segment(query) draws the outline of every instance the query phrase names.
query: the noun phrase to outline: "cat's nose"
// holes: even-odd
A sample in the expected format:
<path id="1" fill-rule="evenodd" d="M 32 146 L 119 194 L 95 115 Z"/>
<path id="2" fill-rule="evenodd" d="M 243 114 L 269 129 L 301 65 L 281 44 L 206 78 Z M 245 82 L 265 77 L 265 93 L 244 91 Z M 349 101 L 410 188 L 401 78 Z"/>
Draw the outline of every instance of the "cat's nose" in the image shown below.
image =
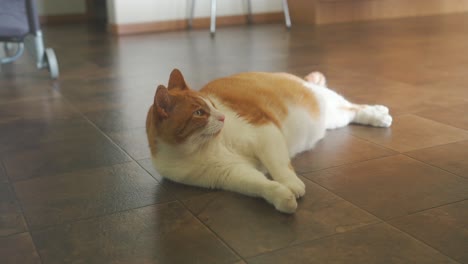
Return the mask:
<path id="1" fill-rule="evenodd" d="M 225 116 L 224 115 L 220 115 L 220 117 L 219 115 L 217 119 L 220 120 L 218 121 L 224 122 L 225 118 Z"/>

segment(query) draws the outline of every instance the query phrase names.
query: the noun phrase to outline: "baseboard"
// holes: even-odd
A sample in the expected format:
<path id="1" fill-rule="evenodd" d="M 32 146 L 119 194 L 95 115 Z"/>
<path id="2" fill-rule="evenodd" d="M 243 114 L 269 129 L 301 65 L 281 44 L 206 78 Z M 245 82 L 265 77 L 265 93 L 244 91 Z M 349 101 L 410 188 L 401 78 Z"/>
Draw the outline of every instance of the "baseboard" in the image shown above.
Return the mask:
<path id="1" fill-rule="evenodd" d="M 315 20 L 316 24 L 327 24 L 331 23 L 355 21 L 409 17 L 433 15 L 455 13 L 468 11 L 468 0 L 426 0 L 422 1 L 408 0 L 363 0 L 331 1 L 326 1 L 320 0 L 316 8 L 315 15 Z"/>
<path id="2" fill-rule="evenodd" d="M 109 29 L 113 34 L 118 35 L 136 34 L 154 32 L 183 30 L 188 28 L 188 21 L 184 19 L 184 20 L 161 21 L 142 23 L 122 24 L 110 24 Z M 282 12 L 275 12 L 273 13 L 261 13 L 252 15 L 252 22 L 257 24 L 262 23 L 281 23 L 285 20 Z M 223 16 L 217 17 L 216 22 L 217 27 L 240 25 L 247 24 L 247 15 L 235 15 L 233 16 Z M 198 29 L 209 28 L 210 22 L 210 17 L 204 17 L 202 18 L 195 18 L 193 21 L 193 28 Z"/>
<path id="3" fill-rule="evenodd" d="M 41 24 L 60 24 L 73 23 L 77 23 L 86 22 L 88 18 L 87 14 L 64 14 L 62 15 L 48 15 L 40 16 L 39 19 Z"/>
<path id="4" fill-rule="evenodd" d="M 468 0 L 373 0 L 295 0 L 289 2 L 290 10 L 293 24 L 325 24 L 356 21 L 372 20 L 396 18 L 446 14 L 464 12 L 468 12 Z"/>

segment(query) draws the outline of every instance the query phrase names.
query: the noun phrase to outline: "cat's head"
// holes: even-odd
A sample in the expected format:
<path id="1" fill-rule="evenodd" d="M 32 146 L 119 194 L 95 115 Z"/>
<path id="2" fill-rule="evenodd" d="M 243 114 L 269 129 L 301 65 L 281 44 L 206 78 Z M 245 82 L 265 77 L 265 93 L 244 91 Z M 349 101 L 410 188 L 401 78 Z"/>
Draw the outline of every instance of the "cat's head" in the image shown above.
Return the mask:
<path id="1" fill-rule="evenodd" d="M 147 124 L 148 136 L 156 137 L 168 144 L 172 145 L 188 143 L 193 145 L 202 144 L 217 136 L 223 128 L 225 116 L 217 110 L 215 105 L 207 98 L 200 93 L 190 89 L 186 83 L 182 74 L 179 70 L 174 69 L 170 75 L 167 89 L 164 85 L 159 85 L 156 91 L 153 104 L 148 115 Z"/>

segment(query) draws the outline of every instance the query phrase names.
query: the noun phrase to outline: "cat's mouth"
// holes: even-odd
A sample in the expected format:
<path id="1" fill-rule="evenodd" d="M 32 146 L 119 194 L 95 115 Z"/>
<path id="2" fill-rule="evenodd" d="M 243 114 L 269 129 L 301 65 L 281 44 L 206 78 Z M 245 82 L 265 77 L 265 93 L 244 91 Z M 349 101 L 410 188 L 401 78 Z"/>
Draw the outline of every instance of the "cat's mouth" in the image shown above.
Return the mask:
<path id="1" fill-rule="evenodd" d="M 221 128 L 216 131 L 217 132 L 211 133 L 205 133 L 201 135 L 204 137 L 214 137 L 218 136 L 221 132 L 222 130 L 222 126 Z"/>

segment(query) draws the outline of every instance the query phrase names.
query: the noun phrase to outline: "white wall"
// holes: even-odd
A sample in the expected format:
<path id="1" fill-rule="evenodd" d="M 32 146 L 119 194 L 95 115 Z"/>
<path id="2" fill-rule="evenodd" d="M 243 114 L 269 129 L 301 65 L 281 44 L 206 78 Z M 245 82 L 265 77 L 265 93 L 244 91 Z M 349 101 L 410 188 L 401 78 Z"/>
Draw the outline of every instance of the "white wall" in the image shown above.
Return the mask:
<path id="1" fill-rule="evenodd" d="M 143 23 L 148 22 L 173 20 L 186 19 L 188 14 L 188 10 L 193 0 L 107 0 L 109 22 L 115 24 Z M 247 9 L 247 0 L 217 0 L 217 16 L 223 16 L 245 14 Z M 253 13 L 262 13 L 282 11 L 281 0 L 251 0 Z M 195 17 L 210 17 L 211 0 L 196 0 Z"/>
<path id="2" fill-rule="evenodd" d="M 86 0 L 37 0 L 37 6 L 39 15 L 53 15 L 74 14 L 82 14 L 86 13 Z"/>

